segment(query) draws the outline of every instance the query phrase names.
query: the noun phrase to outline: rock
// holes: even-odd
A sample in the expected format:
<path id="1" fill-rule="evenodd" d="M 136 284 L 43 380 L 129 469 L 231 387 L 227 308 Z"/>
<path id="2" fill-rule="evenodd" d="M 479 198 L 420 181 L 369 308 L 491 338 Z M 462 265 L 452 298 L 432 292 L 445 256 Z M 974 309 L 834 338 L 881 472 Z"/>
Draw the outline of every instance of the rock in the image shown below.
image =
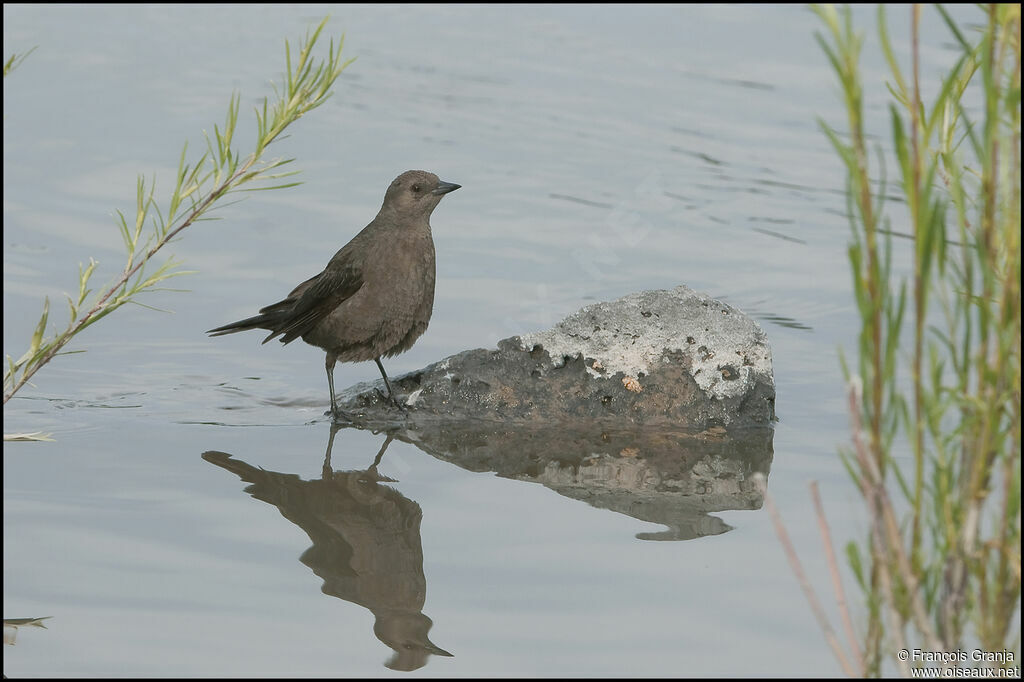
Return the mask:
<path id="1" fill-rule="evenodd" d="M 682 285 L 672 290 L 647 291 L 584 307 L 547 331 L 500 340 L 497 349 L 468 350 L 392 380 L 397 392 L 406 396 L 407 415 L 383 402 L 375 388 L 384 388 L 381 381 L 356 385 L 343 393 L 339 405 L 360 426 L 429 420 L 485 419 L 506 422 L 552 423 L 581 420 L 702 430 L 771 425 L 775 418 L 772 361 L 766 335 L 757 323 L 734 308 Z"/>
<path id="2" fill-rule="evenodd" d="M 496 349 L 468 350 L 391 380 L 397 392 L 406 397 L 407 413 L 390 406 L 381 398 L 382 381 L 360 384 L 342 392 L 340 407 L 353 417 L 351 427 L 387 430 L 389 437 L 409 442 L 433 456 L 472 471 L 493 471 L 501 477 L 542 484 L 559 494 L 646 521 L 663 524 L 667 531 L 638 533 L 639 539 L 682 540 L 726 532 L 730 527 L 712 513 L 727 509 L 760 509 L 763 494 L 754 477 L 768 475 L 771 464 L 775 397 L 771 354 L 765 334 L 753 320 L 731 307 L 681 285 L 670 291 L 646 291 L 580 309 L 548 331 L 503 339 Z"/>

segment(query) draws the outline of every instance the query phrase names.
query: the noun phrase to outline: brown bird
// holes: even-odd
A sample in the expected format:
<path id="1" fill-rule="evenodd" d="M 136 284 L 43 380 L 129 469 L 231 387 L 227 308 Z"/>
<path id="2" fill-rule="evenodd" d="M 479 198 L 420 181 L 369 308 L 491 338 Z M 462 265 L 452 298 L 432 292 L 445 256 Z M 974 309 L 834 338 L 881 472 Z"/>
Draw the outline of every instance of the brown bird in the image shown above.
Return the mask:
<path id="1" fill-rule="evenodd" d="M 295 287 L 285 299 L 260 309 L 259 315 L 209 330 L 208 334 L 215 336 L 253 329 L 270 330 L 263 344 L 278 336 L 284 345 L 298 338 L 325 351 L 332 415 L 339 416 L 334 389 L 333 370 L 336 362 L 375 361 L 387 386 L 389 402 L 400 408 L 380 359 L 408 350 L 427 328 L 432 312 L 435 283 L 435 253 L 429 217 L 444 195 L 462 186 L 442 181 L 431 172 L 412 170 L 399 175 L 387 189 L 381 209 L 370 223 L 334 255 L 322 272 Z"/>

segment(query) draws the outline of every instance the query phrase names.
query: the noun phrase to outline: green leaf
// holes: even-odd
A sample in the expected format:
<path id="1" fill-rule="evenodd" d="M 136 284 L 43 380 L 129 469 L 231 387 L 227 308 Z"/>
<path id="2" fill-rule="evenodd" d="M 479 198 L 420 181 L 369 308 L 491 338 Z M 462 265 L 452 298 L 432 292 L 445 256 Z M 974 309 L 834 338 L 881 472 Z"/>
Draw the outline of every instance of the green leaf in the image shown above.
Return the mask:
<path id="1" fill-rule="evenodd" d="M 28 353 L 33 354 L 40 348 L 48 319 L 49 303 L 48 296 L 44 300 L 43 312 L 32 336 Z"/>
<path id="2" fill-rule="evenodd" d="M 885 9 L 885 4 L 879 4 L 877 10 L 877 18 L 879 30 L 879 39 L 882 50 L 897 85 L 895 95 L 900 102 L 906 104 L 910 102 L 910 97 L 906 83 L 895 57 L 893 53 L 886 26 Z"/>
<path id="3" fill-rule="evenodd" d="M 945 9 L 940 4 L 936 4 L 935 7 L 963 50 L 968 53 L 972 51 L 972 47 L 965 39 L 956 24 Z"/>
<path id="4" fill-rule="evenodd" d="M 845 548 L 848 561 L 855 578 L 862 590 L 867 591 L 868 587 L 864 574 L 863 565 L 860 555 L 858 546 L 855 542 L 851 541 L 846 544 Z"/>

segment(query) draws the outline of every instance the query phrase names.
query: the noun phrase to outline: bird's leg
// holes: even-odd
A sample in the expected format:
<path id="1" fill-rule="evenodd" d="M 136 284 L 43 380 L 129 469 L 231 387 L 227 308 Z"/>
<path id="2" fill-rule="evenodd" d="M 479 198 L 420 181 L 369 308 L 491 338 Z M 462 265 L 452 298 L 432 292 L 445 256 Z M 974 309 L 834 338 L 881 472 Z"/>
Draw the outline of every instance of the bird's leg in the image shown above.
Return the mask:
<path id="1" fill-rule="evenodd" d="M 385 441 L 378 452 L 374 461 L 367 470 L 367 474 L 372 476 L 374 481 L 383 482 L 396 482 L 395 479 L 380 475 L 377 469 L 385 452 L 392 441 L 394 437 L 392 434 L 388 433 Z"/>
<path id="2" fill-rule="evenodd" d="M 390 382 L 378 355 L 375 361 L 381 373 L 388 391 L 388 395 L 385 399 L 393 405 L 404 412 L 407 411 L 405 406 L 398 402 L 394 395 Z M 384 398 L 383 394 L 377 389 L 382 398 Z"/>
<path id="3" fill-rule="evenodd" d="M 332 422 L 330 431 L 329 440 L 325 455 L 325 459 L 322 468 L 322 480 L 330 480 L 333 476 L 333 467 L 331 463 L 331 454 L 336 433 L 341 428 L 339 424 Z"/>
<path id="4" fill-rule="evenodd" d="M 380 464 L 381 460 L 387 449 L 394 437 L 392 434 L 388 433 L 385 441 L 379 450 L 376 456 L 374 461 L 369 469 L 374 469 Z"/>
<path id="5" fill-rule="evenodd" d="M 333 371 L 338 355 L 328 352 L 326 356 L 325 364 L 329 387 L 331 403 L 331 407 L 330 411 L 324 414 L 331 414 L 334 419 L 342 418 L 348 421 L 352 421 L 348 414 L 338 409 L 336 401 L 333 378 Z"/>

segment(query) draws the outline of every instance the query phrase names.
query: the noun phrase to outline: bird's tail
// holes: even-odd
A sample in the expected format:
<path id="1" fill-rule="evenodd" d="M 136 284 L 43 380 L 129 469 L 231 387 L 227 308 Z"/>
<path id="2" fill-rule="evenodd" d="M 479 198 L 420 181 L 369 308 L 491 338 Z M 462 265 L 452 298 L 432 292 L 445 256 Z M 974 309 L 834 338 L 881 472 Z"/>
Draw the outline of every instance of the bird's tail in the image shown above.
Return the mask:
<path id="1" fill-rule="evenodd" d="M 274 330 L 278 328 L 282 322 L 283 316 L 282 312 L 278 310 L 270 310 L 265 309 L 259 315 L 224 325 L 207 331 L 210 336 L 217 336 L 255 329 L 264 329 L 273 332 L 262 342 L 265 343 L 275 336 Z"/>
<path id="2" fill-rule="evenodd" d="M 212 336 L 218 336 L 247 330 L 254 329 L 270 329 L 264 315 L 259 315 L 247 319 L 234 322 L 209 330 L 206 333 Z"/>

